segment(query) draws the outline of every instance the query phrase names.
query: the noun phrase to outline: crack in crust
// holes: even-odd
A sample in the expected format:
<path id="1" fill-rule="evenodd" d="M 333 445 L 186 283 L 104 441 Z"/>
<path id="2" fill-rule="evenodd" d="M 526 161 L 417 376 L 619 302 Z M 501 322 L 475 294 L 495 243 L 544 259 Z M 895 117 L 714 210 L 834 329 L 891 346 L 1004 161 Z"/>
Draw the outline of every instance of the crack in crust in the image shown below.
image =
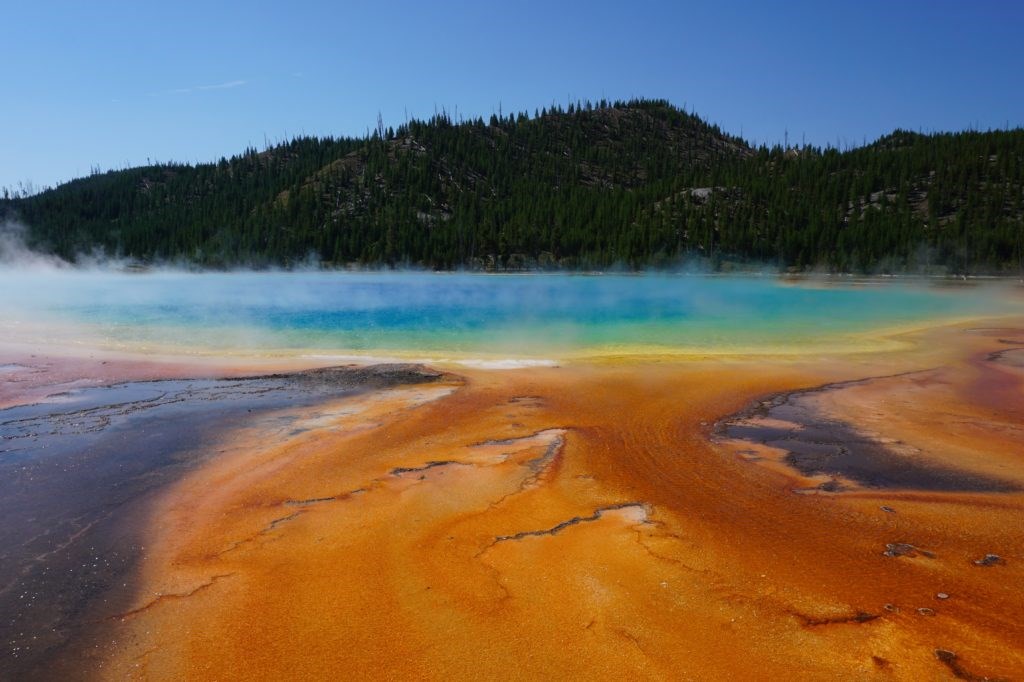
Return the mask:
<path id="1" fill-rule="evenodd" d="M 267 525 L 255 533 L 245 538 L 236 541 L 232 543 L 224 549 L 214 554 L 214 557 L 220 557 L 235 550 L 244 545 L 255 541 L 260 537 L 273 531 L 280 525 L 294 519 L 305 512 L 301 509 L 288 515 L 271 520 Z"/>
<path id="2" fill-rule="evenodd" d="M 804 627 L 815 627 L 840 624 L 860 624 L 870 622 L 875 620 L 881 618 L 881 614 L 874 614 L 862 611 L 851 614 L 821 617 L 813 616 L 795 611 L 791 611 L 792 615 L 799 619 Z"/>
<path id="3" fill-rule="evenodd" d="M 146 611 L 166 601 L 174 601 L 188 598 L 193 596 L 198 593 L 211 587 L 219 581 L 237 575 L 233 572 L 231 573 L 214 575 L 207 581 L 184 593 L 159 594 L 156 598 L 137 608 L 118 614 L 109 617 L 107 620 L 124 620 L 130 618 Z"/>
<path id="4" fill-rule="evenodd" d="M 547 529 L 524 531 L 509 535 L 497 536 L 494 540 L 486 549 L 504 541 L 516 541 L 531 537 L 538 537 L 547 535 L 554 536 L 564 529 L 582 523 L 597 521 L 607 512 L 629 508 L 639 508 L 646 511 L 646 505 L 640 502 L 634 501 L 597 508 L 591 516 L 576 516 Z"/>

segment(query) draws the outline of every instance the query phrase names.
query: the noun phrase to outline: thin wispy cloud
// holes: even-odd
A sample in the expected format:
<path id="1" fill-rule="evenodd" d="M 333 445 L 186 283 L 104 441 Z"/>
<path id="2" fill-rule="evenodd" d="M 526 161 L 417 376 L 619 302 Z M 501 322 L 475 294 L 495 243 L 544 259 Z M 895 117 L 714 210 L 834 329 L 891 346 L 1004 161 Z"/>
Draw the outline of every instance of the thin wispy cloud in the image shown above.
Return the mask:
<path id="1" fill-rule="evenodd" d="M 213 85 L 198 86 L 196 90 L 216 90 L 236 88 L 247 84 L 247 80 L 235 80 Z"/>
<path id="2" fill-rule="evenodd" d="M 190 87 L 172 89 L 151 93 L 151 96 L 169 95 L 176 94 L 183 94 L 201 91 L 223 90 L 237 88 L 247 84 L 248 80 L 234 80 L 216 84 L 201 85 Z"/>

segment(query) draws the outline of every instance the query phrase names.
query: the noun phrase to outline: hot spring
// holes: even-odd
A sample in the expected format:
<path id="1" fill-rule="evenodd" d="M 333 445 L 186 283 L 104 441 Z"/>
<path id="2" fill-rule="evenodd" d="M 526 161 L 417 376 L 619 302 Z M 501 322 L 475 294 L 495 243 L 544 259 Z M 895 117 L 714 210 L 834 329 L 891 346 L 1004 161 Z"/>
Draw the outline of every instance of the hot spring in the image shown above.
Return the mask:
<path id="1" fill-rule="evenodd" d="M 666 275 L 497 275 L 412 273 L 261 272 L 195 273 L 160 271 L 140 274 L 65 269 L 13 270 L 0 273 L 2 332 L 8 341 L 38 344 L 70 344 L 142 352 L 263 354 L 268 353 L 417 358 L 471 362 L 541 363 L 585 356 L 688 353 L 713 354 L 864 350 L 884 346 L 883 333 L 926 323 L 1020 312 L 1021 299 L 989 286 L 944 287 L 864 281 L 825 280 L 791 283 L 774 278 Z"/>

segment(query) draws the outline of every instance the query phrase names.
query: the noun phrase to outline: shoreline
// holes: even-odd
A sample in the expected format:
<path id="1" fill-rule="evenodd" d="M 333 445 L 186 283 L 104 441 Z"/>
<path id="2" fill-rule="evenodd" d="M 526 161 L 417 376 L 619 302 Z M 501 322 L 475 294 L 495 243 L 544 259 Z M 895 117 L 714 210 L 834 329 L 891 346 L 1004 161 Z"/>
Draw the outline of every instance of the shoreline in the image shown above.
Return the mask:
<path id="1" fill-rule="evenodd" d="M 194 346 L 189 349 L 176 345 L 114 345 L 108 342 L 60 342 L 48 337 L 44 342 L 9 338 L 0 341 L 0 364 L 24 364 L 18 359 L 41 357 L 75 362 L 96 359 L 107 362 L 152 363 L 157 366 L 191 366 L 203 376 L 208 371 L 222 370 L 231 373 L 264 367 L 296 370 L 334 364 L 370 364 L 413 363 L 452 368 L 487 369 L 513 369 L 615 361 L 686 361 L 716 359 L 744 361 L 794 358 L 855 356 L 863 354 L 883 354 L 912 349 L 913 344 L 906 339 L 934 329 L 964 327 L 983 323 L 1012 325 L 1024 319 L 1019 311 L 997 314 L 945 316 L 851 332 L 833 333 L 833 338 L 814 346 L 806 342 L 766 344 L 721 349 L 708 346 L 659 346 L 639 344 L 606 345 L 536 354 L 489 353 L 468 351 L 440 354 L 430 350 L 402 349 L 352 350 L 314 347 L 276 348 L 222 348 Z"/>
<path id="2" fill-rule="evenodd" d="M 828 272 L 813 269 L 796 271 L 781 270 L 763 267 L 741 268 L 719 271 L 698 267 L 643 269 L 634 270 L 624 269 L 589 270 L 526 268 L 522 269 L 480 268 L 431 269 L 414 267 L 369 267 L 355 266 L 323 267 L 316 265 L 254 267 L 242 264 L 220 268 L 205 268 L 188 264 L 119 264 L 116 259 L 107 264 L 82 266 L 68 262 L 56 266 L 52 264 L 45 266 L 57 272 L 108 272 L 120 274 L 144 276 L 150 274 L 172 273 L 201 275 L 206 274 L 254 273 L 267 274 L 315 273 L 334 274 L 419 274 L 442 275 L 605 277 L 610 276 L 636 277 L 649 276 L 735 278 L 772 278 L 789 281 L 810 281 L 817 280 L 872 283 L 884 283 L 892 281 L 938 283 L 974 283 L 997 282 L 1024 284 L 1024 273 L 975 274 L 894 272 L 890 273 Z"/>

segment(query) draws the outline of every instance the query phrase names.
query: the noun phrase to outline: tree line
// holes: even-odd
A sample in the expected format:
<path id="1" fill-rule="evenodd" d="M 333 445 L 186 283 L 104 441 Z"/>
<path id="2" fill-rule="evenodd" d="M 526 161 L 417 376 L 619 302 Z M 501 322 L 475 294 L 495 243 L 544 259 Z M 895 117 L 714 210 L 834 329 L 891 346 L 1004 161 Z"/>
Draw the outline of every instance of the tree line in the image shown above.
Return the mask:
<path id="1" fill-rule="evenodd" d="M 161 164 L 91 175 L 34 195 L 0 198 L 0 210 L 27 223 L 33 247 L 70 259 L 95 250 L 140 261 L 179 260 L 205 267 L 289 265 L 314 259 L 328 266 L 518 269 L 641 269 L 697 262 L 718 271 L 756 263 L 791 269 L 848 272 L 1019 273 L 1024 267 L 1024 130 L 922 134 L 899 130 L 868 145 L 848 150 L 807 146 L 754 146 L 661 99 L 587 103 L 456 121 L 447 112 L 387 129 L 380 124 L 363 138 L 298 138 L 259 151 L 253 148 L 211 164 Z"/>

